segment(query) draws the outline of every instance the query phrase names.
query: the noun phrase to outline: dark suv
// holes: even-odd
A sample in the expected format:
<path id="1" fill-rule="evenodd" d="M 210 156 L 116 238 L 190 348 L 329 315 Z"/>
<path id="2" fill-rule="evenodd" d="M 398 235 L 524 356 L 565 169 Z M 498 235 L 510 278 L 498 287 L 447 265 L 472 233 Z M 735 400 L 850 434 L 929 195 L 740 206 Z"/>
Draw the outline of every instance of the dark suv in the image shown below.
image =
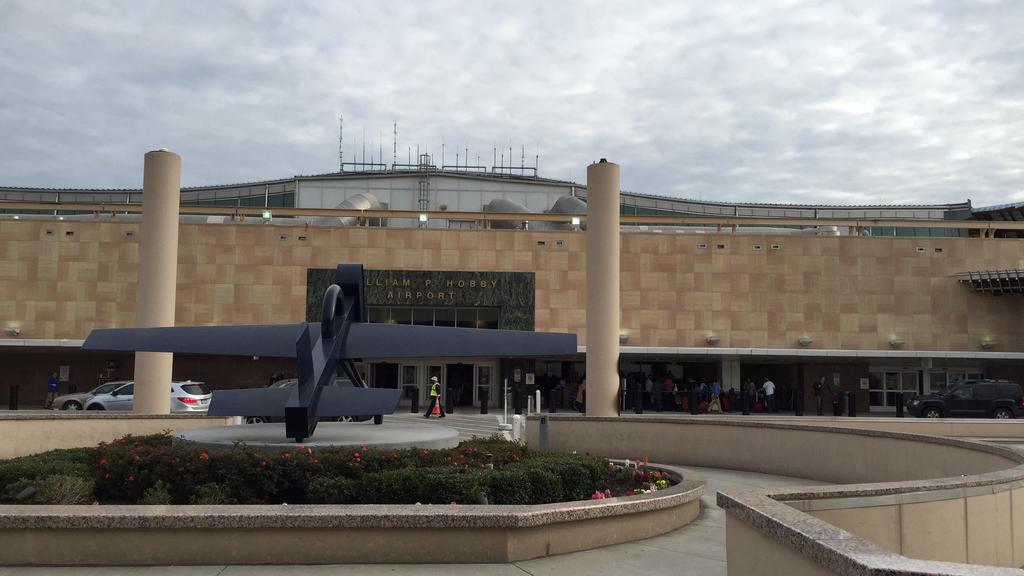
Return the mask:
<path id="1" fill-rule="evenodd" d="M 1019 384 L 1005 380 L 971 380 L 962 383 L 943 393 L 913 397 L 906 400 L 906 408 L 913 416 L 930 418 L 951 417 L 988 417 L 1004 419 L 1016 418 L 1024 414 L 1024 392 Z"/>

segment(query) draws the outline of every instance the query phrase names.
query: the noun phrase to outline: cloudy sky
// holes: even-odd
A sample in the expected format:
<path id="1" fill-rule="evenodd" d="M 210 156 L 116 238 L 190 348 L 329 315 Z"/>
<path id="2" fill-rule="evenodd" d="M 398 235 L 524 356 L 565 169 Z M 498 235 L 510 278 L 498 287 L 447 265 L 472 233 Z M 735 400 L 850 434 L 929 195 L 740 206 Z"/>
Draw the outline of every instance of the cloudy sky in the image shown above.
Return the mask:
<path id="1" fill-rule="evenodd" d="M 454 165 L 456 149 L 490 166 L 493 148 L 511 148 L 517 166 L 524 146 L 528 164 L 539 152 L 541 176 L 585 181 L 585 165 L 603 156 L 621 164 L 624 190 L 708 200 L 822 203 L 917 203 L 973 201 L 976 206 L 1024 200 L 1024 2 L 986 0 L 711 1 L 633 3 L 528 1 L 334 2 L 265 2 L 0 0 L 0 185 L 64 187 L 140 187 L 143 152 L 164 146 L 183 155 L 184 185 L 228 183 L 334 171 L 338 163 L 338 114 L 345 114 L 345 160 L 361 157 L 364 132 L 368 156 L 392 158 L 392 125 L 397 121 L 399 162 L 418 146 Z"/>

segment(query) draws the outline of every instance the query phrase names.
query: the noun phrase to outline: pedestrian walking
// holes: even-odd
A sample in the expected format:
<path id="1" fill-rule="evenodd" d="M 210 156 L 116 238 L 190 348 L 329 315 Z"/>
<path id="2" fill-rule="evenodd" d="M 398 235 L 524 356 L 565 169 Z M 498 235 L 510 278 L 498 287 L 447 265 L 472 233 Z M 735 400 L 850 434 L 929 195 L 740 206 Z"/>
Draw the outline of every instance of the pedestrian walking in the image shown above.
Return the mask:
<path id="1" fill-rule="evenodd" d="M 430 380 L 430 392 L 429 390 L 430 402 L 426 411 L 423 415 L 424 418 L 429 418 L 435 409 L 438 411 L 440 419 L 445 417 L 444 407 L 441 404 L 441 389 L 439 381 L 436 376 L 432 376 Z"/>
<path id="2" fill-rule="evenodd" d="M 813 386 L 813 390 L 815 398 L 817 416 L 823 416 L 824 394 L 827 392 L 830 396 L 834 394 L 825 377 L 823 375 Z"/>
<path id="3" fill-rule="evenodd" d="M 44 407 L 48 409 L 52 407 L 54 401 L 58 395 L 59 387 L 58 373 L 53 371 L 47 382 L 47 393 Z"/>
<path id="4" fill-rule="evenodd" d="M 765 404 L 766 412 L 770 413 L 774 413 L 776 408 L 775 401 L 775 384 L 770 379 L 766 377 L 761 388 L 765 395 Z"/>

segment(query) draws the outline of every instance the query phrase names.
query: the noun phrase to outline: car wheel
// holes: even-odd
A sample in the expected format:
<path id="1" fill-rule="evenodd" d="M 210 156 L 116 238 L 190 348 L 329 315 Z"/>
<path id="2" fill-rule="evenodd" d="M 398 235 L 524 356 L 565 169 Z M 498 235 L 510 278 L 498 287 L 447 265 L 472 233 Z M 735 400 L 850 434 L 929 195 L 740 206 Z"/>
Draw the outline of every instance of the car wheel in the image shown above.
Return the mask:
<path id="1" fill-rule="evenodd" d="M 993 418 L 1000 419 L 1011 419 L 1015 417 L 1013 413 L 1010 409 L 1003 407 L 995 409 L 993 413 Z"/>
<path id="2" fill-rule="evenodd" d="M 940 408 L 936 407 L 926 407 L 922 412 L 922 416 L 926 418 L 942 418 L 942 412 Z"/>
<path id="3" fill-rule="evenodd" d="M 266 418 L 257 416 L 249 416 L 244 418 L 245 424 L 262 424 L 267 422 Z"/>
<path id="4" fill-rule="evenodd" d="M 337 422 L 354 422 L 357 420 L 352 416 L 341 416 L 337 418 Z"/>
<path id="5" fill-rule="evenodd" d="M 62 406 L 61 410 L 72 410 L 76 411 L 78 410 L 82 410 L 82 406 L 79 402 L 72 400 L 65 402 Z"/>
<path id="6" fill-rule="evenodd" d="M 85 408 L 88 410 L 99 410 L 101 411 L 106 409 L 100 404 L 91 404 L 93 405 L 89 405 Z"/>
<path id="7" fill-rule="evenodd" d="M 376 425 L 381 425 L 383 422 L 383 415 L 374 415 L 373 418 L 373 423 Z"/>

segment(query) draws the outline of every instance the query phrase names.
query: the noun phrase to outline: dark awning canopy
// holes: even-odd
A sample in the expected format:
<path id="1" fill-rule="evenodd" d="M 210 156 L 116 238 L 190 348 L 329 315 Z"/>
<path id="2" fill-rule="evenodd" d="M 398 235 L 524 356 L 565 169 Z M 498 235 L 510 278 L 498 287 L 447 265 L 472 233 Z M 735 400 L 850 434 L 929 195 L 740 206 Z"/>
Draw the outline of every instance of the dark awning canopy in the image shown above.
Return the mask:
<path id="1" fill-rule="evenodd" d="M 1024 270 L 1018 269 L 1009 269 L 1007 270 L 983 271 L 973 271 L 956 274 L 960 283 L 968 286 L 975 292 L 997 295 L 1014 294 L 1019 295 L 1024 294 Z"/>

